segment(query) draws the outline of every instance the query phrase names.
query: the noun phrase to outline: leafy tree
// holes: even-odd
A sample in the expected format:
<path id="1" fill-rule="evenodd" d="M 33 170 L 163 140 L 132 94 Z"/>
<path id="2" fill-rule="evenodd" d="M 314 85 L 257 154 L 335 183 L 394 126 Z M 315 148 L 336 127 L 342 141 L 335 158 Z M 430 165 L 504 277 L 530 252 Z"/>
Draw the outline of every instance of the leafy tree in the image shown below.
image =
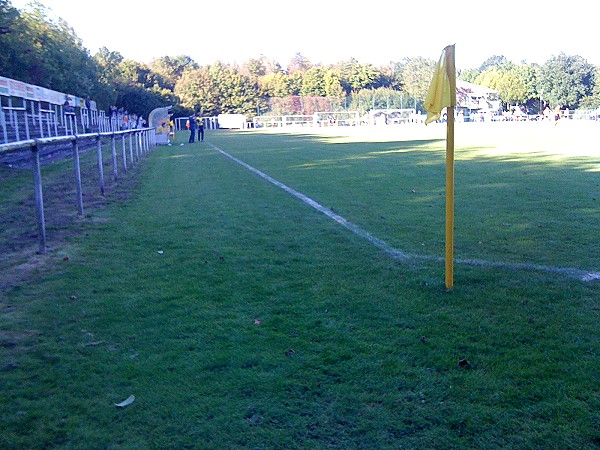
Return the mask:
<path id="1" fill-rule="evenodd" d="M 505 65 L 508 61 L 506 57 L 502 55 L 494 55 L 485 60 L 479 68 L 480 73 L 485 71 L 490 68 L 497 67 Z"/>
<path id="2" fill-rule="evenodd" d="M 258 79 L 263 76 L 267 74 L 267 69 L 264 61 L 264 57 L 262 57 L 257 59 L 256 58 L 252 58 L 248 60 L 243 64 L 242 68 L 242 72 L 250 77 L 254 79 Z"/>
<path id="3" fill-rule="evenodd" d="M 305 72 L 302 81 L 302 85 L 300 93 L 303 96 L 326 96 L 325 84 L 324 77 L 324 72 L 323 67 L 315 66 Z"/>
<path id="4" fill-rule="evenodd" d="M 124 61 L 124 57 L 119 52 L 111 51 L 105 47 L 101 47 L 93 58 L 94 60 L 101 70 L 101 79 L 106 82 L 112 79 L 114 79 L 120 76 L 120 64 Z"/>
<path id="5" fill-rule="evenodd" d="M 501 101 L 506 105 L 526 104 L 528 101 L 536 96 L 536 82 L 537 78 L 535 69 L 525 65 L 518 65 L 508 62 L 502 65 L 489 67 L 476 78 L 476 83 L 497 90 Z"/>
<path id="6" fill-rule="evenodd" d="M 264 67 L 265 65 L 265 75 L 275 73 L 283 73 L 284 71 L 279 63 L 275 60 L 261 55 L 261 59 L 263 62 Z"/>
<path id="7" fill-rule="evenodd" d="M 26 75 L 26 65 L 22 64 L 24 59 L 28 59 L 28 55 L 31 51 L 28 42 L 20 39 L 24 31 L 24 25 L 22 21 L 18 10 L 12 6 L 8 0 L 0 0 L 0 49 L 0 65 L 4 76 L 12 78 L 21 79 Z"/>
<path id="8" fill-rule="evenodd" d="M 400 91 L 403 87 L 402 70 L 402 64 L 392 62 L 387 65 L 380 68 L 380 83 L 382 87 L 387 87 L 396 90 Z"/>
<path id="9" fill-rule="evenodd" d="M 171 90 L 162 87 L 162 77 L 144 64 L 133 60 L 123 58 L 120 53 L 110 51 L 103 47 L 93 58 L 99 66 L 103 68 L 103 75 L 100 80 L 108 94 L 104 108 L 113 105 L 121 106 L 133 113 L 148 115 L 152 109 L 174 103 L 175 98 Z"/>
<path id="10" fill-rule="evenodd" d="M 331 69 L 326 69 L 320 66 L 315 66 L 304 73 L 302 81 L 301 96 L 324 97 L 335 98 L 339 99 L 343 97 L 345 93 L 341 85 L 337 72 Z"/>
<path id="11" fill-rule="evenodd" d="M 300 95 L 303 83 L 303 79 L 305 71 L 298 70 L 288 75 L 288 79 L 290 90 L 293 95 Z"/>
<path id="12" fill-rule="evenodd" d="M 527 101 L 528 97 L 527 87 L 524 81 L 516 70 L 511 70 L 501 74 L 497 88 L 501 99 L 508 105 L 513 105 L 524 103 Z"/>
<path id="13" fill-rule="evenodd" d="M 213 82 L 208 66 L 197 69 L 185 71 L 177 82 L 175 88 L 175 93 L 180 100 L 181 105 L 191 111 L 203 109 L 204 114 L 213 115 L 218 114 L 219 92 L 213 88 Z"/>
<path id="14" fill-rule="evenodd" d="M 154 86 L 156 74 L 150 71 L 149 67 L 142 63 L 129 59 L 125 59 L 120 63 L 118 68 L 122 79 L 136 85 L 148 88 Z"/>
<path id="15" fill-rule="evenodd" d="M 536 112 L 540 112 L 542 108 L 541 108 L 538 91 L 539 77 L 540 79 L 539 69 L 539 65 L 520 64 L 522 65 L 517 66 L 517 71 L 524 85 L 525 93 L 524 97 L 525 99 L 522 103 L 526 105 L 529 110 L 533 110 Z"/>
<path id="16" fill-rule="evenodd" d="M 106 91 L 100 81 L 100 69 L 73 30 L 63 19 L 48 19 L 48 10 L 39 2 L 32 2 L 26 12 L 13 9 L 7 1 L 0 0 L 0 27 L 3 31 L 0 35 L 2 75 L 32 84 L 68 93 L 95 98 L 103 97 Z"/>
<path id="17" fill-rule="evenodd" d="M 551 107 L 560 106 L 564 108 L 575 109 L 579 106 L 579 103 L 582 98 L 590 96 L 593 90 L 595 82 L 595 68 L 580 56 L 568 56 L 563 53 L 553 57 L 544 64 L 540 69 L 540 89 L 543 99 L 549 102 Z"/>
<path id="18" fill-rule="evenodd" d="M 191 110 L 201 111 L 206 115 L 217 115 L 221 113 L 237 113 L 254 115 L 261 103 L 258 87 L 249 77 L 239 73 L 238 71 L 219 62 L 215 64 L 195 70 L 186 71 L 175 87 L 175 93 L 179 98 L 183 106 Z"/>
<path id="19" fill-rule="evenodd" d="M 338 72 L 332 69 L 328 69 L 324 74 L 323 80 L 324 84 L 325 96 L 330 98 L 334 98 L 341 99 L 345 96 L 345 92 L 342 87 L 340 81 L 339 77 Z"/>
<path id="20" fill-rule="evenodd" d="M 72 28 L 63 19 L 58 19 L 58 23 L 47 18 L 47 9 L 38 2 L 33 2 L 31 11 L 22 12 L 21 17 L 24 23 L 24 37 L 29 43 L 28 57 L 24 61 L 27 77 L 24 81 L 41 86 L 64 92 L 79 93 L 80 95 L 89 94 L 97 77 L 96 67 L 92 62 L 91 58 Z"/>
<path id="21" fill-rule="evenodd" d="M 219 112 L 224 113 L 235 113 L 244 114 L 252 116 L 255 115 L 257 106 L 259 101 L 258 88 L 257 84 L 248 77 L 238 72 L 232 68 L 227 67 L 222 69 L 219 75 L 219 85 L 220 93 Z"/>
<path id="22" fill-rule="evenodd" d="M 282 73 L 269 73 L 260 78 L 259 83 L 263 95 L 269 97 L 285 97 L 292 94 L 292 90 L 290 86 L 290 78 L 286 75 Z"/>
<path id="23" fill-rule="evenodd" d="M 176 57 L 165 56 L 155 59 L 150 63 L 149 68 L 161 77 L 161 86 L 171 90 L 173 90 L 177 82 L 186 70 L 198 68 L 198 64 L 193 61 L 191 57 L 183 55 L 175 56 Z"/>
<path id="24" fill-rule="evenodd" d="M 100 103 L 101 108 L 108 110 L 109 107 L 117 104 L 118 90 L 118 81 L 120 78 L 120 73 L 119 66 L 124 59 L 120 53 L 115 51 L 111 51 L 107 48 L 103 47 L 92 57 L 98 68 L 98 78 L 99 86 L 93 97 L 96 101 Z"/>
<path id="25" fill-rule="evenodd" d="M 340 75 L 340 81 L 342 86 L 348 94 L 351 92 L 358 92 L 359 90 L 373 87 L 381 77 L 381 72 L 371 64 L 362 64 L 352 57 L 351 59 L 339 65 Z"/>
<path id="26" fill-rule="evenodd" d="M 589 109 L 593 109 L 600 108 L 600 67 L 596 67 L 594 78 L 595 79 L 594 86 L 590 95 L 582 98 L 580 102 L 580 107 Z"/>
<path id="27" fill-rule="evenodd" d="M 460 72 L 458 76 L 461 80 L 472 83 L 476 83 L 476 81 L 477 77 L 482 73 L 477 69 L 468 69 L 460 71 Z"/>
<path id="28" fill-rule="evenodd" d="M 9 0 L 0 0 L 0 35 L 11 34 L 13 30 L 15 20 L 19 18 L 19 13 L 17 9 L 13 7 Z"/>
<path id="29" fill-rule="evenodd" d="M 150 112 L 156 108 L 165 106 L 166 103 L 163 97 L 157 93 L 147 89 L 138 84 L 128 83 L 123 83 L 118 86 L 117 93 L 116 104 L 122 106 L 131 113 L 141 114 L 147 118 Z"/>
<path id="30" fill-rule="evenodd" d="M 303 56 L 299 53 L 296 53 L 289 63 L 287 67 L 287 73 L 291 75 L 292 74 L 299 71 L 304 72 L 310 69 L 312 66 L 311 62 L 307 58 Z"/>
<path id="31" fill-rule="evenodd" d="M 481 72 L 479 76 L 475 79 L 475 83 L 492 89 L 496 89 L 500 86 L 503 73 L 497 66 L 491 67 Z"/>
<path id="32" fill-rule="evenodd" d="M 434 73 L 436 65 L 436 62 L 430 59 L 426 59 L 421 57 L 416 57 L 408 60 L 403 69 L 404 88 L 406 92 L 413 100 L 415 108 L 417 108 L 419 102 L 423 101 L 426 95 Z"/>

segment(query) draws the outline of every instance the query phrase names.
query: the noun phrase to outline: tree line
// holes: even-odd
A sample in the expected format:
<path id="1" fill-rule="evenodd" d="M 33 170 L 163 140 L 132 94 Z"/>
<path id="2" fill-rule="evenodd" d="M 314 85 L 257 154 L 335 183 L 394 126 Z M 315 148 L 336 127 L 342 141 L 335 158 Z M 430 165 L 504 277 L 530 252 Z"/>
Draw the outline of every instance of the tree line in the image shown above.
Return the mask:
<path id="1" fill-rule="evenodd" d="M 262 54 L 239 64 L 228 64 L 218 61 L 208 65 L 200 65 L 186 55 L 159 57 L 147 64 L 124 58 L 119 52 L 103 48 L 93 55 L 85 47 L 73 28 L 63 19 L 50 19 L 48 10 L 38 1 L 23 10 L 15 9 L 9 0 L 0 0 L 0 75 L 47 88 L 96 100 L 100 108 L 106 110 L 113 104 L 145 116 L 154 108 L 172 104 L 176 117 L 200 111 L 205 117 L 225 113 L 242 113 L 250 118 L 262 114 L 311 114 L 315 111 L 350 109 L 364 112 L 373 108 L 421 108 L 437 61 L 420 57 L 407 58 L 379 67 L 352 59 L 328 65 L 314 64 L 300 53 L 295 54 L 286 67 Z M 458 71 L 458 78 L 497 90 L 505 109 L 518 104 L 533 112 L 541 111 L 545 105 L 572 109 L 600 107 L 600 67 L 595 67 L 580 56 L 560 53 L 542 64 L 515 63 L 497 55 L 491 56 L 477 68 Z"/>

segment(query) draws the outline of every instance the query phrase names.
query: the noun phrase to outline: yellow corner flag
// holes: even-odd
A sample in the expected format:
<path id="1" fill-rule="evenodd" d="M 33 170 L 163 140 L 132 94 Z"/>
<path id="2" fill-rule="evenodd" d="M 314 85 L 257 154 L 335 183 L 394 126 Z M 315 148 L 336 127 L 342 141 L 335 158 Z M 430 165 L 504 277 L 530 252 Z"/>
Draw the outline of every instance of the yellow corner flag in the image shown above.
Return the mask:
<path id="1" fill-rule="evenodd" d="M 427 118 L 425 123 L 428 124 L 439 119 L 444 108 L 456 106 L 456 81 L 454 57 L 454 45 L 450 45 L 444 49 L 438 63 L 428 92 L 424 102 L 424 108 L 428 111 Z"/>
<path id="2" fill-rule="evenodd" d="M 455 45 L 450 45 L 444 49 L 438 63 L 423 107 L 428 111 L 426 125 L 439 119 L 443 109 L 447 108 L 446 172 L 446 229 L 445 276 L 446 288 L 449 290 L 453 288 L 454 281 L 453 273 L 454 223 L 454 108 L 456 104 L 456 81 L 455 58 Z"/>

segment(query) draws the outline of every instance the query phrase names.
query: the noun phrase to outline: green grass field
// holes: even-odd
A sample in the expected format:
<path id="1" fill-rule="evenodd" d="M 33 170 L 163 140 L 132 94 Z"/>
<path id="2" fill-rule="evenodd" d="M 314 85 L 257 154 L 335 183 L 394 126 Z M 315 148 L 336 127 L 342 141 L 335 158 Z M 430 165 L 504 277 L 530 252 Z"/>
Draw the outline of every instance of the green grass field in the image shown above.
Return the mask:
<path id="1" fill-rule="evenodd" d="M 559 267 L 595 274 L 600 271 L 600 161 L 593 138 L 596 124 L 511 124 L 461 124 L 457 125 L 455 258 L 499 263 L 491 266 L 462 262 L 455 264 L 455 288 L 448 293 L 444 286 L 444 126 L 390 128 L 385 130 L 333 128 L 320 132 L 208 131 L 206 143 L 187 144 L 187 133 L 179 133 L 173 147 L 159 147 L 98 200 L 93 179 L 85 189 L 86 215 L 80 218 L 63 174 L 73 172 L 68 160 L 44 168 L 49 205 L 73 202 L 65 213 L 48 213 L 50 252 L 20 272 L 9 265 L 27 266 L 7 232 L 35 247 L 35 221 L 25 215 L 31 205 L 31 173 L 2 170 L 2 246 L 11 257 L 1 262 L 14 279 L 5 281 L 0 313 L 0 448 L 361 448 L 445 448 L 594 449 L 600 447 L 599 281 L 584 281 Z M 219 148 L 324 206 L 410 258 L 401 261 L 220 153 Z M 122 408 L 114 405 L 133 395 L 136 401 Z M 93 154 L 81 157 L 93 174 Z M 524 264 L 544 267 L 526 270 Z"/>

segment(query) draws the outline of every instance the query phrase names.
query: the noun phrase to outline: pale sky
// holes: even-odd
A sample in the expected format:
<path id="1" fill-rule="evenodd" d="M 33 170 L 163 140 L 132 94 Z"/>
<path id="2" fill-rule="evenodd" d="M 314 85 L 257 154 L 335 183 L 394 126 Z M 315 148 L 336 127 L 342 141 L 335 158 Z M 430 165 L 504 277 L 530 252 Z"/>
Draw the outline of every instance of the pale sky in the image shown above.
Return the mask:
<path id="1" fill-rule="evenodd" d="M 313 64 L 341 62 L 353 57 L 362 63 L 371 63 L 378 66 L 417 55 L 437 61 L 445 45 L 456 44 L 456 64 L 458 69 L 477 68 L 490 56 L 503 55 L 511 61 L 543 64 L 551 57 L 562 53 L 583 56 L 589 63 L 600 65 L 597 25 L 594 2 L 590 0 L 576 0 L 558 3 L 534 0 L 429 0 L 362 0 L 203 0 L 171 1 L 105 0 L 92 2 L 81 0 L 40 0 L 53 14 L 66 20 L 93 56 L 101 46 L 120 53 L 126 58 L 145 63 L 162 56 L 188 55 L 200 65 L 211 64 L 218 60 L 228 63 L 240 63 L 262 55 L 276 60 L 285 68 L 295 54 L 300 53 Z M 30 0 L 12 0 L 13 6 L 22 9 Z"/>

